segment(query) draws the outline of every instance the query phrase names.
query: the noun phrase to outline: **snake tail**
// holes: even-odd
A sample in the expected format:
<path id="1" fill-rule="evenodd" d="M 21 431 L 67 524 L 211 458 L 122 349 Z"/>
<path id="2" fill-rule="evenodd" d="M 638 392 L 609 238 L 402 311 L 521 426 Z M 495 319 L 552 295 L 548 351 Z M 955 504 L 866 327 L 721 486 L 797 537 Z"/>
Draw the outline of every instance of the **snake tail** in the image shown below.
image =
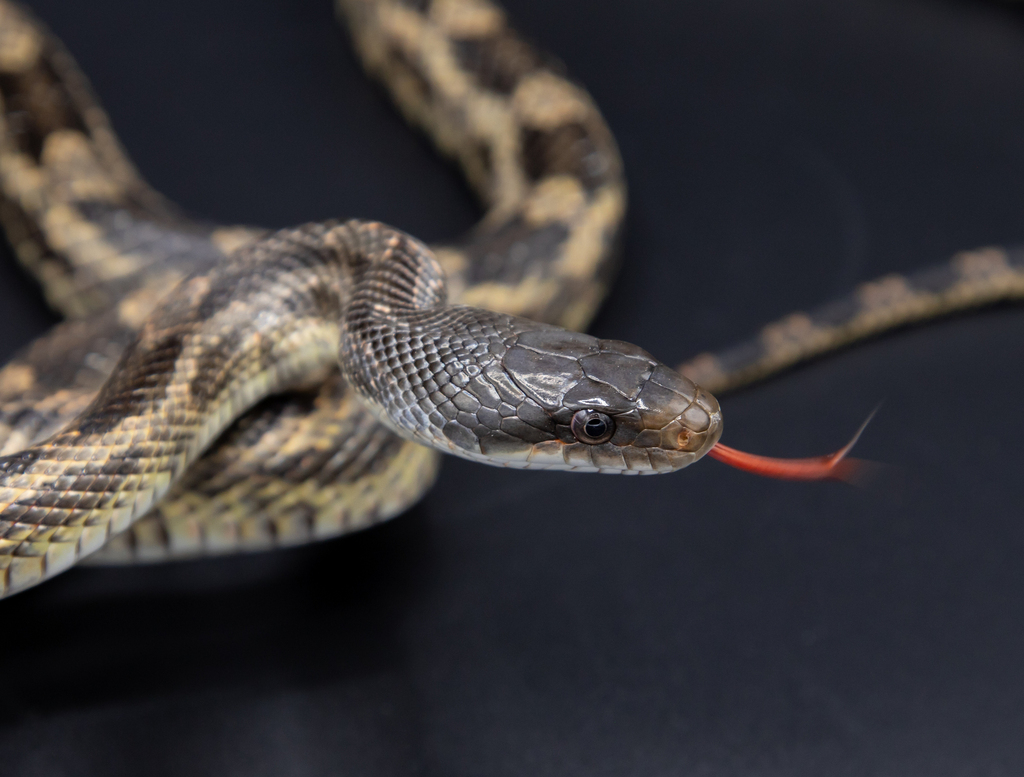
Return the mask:
<path id="1" fill-rule="evenodd" d="M 807 312 L 794 313 L 767 325 L 752 339 L 717 353 L 703 353 L 680 366 L 680 372 L 716 394 L 737 389 L 772 376 L 800 363 L 878 335 L 913 324 L 1001 302 L 1024 299 L 1024 248 L 987 247 L 957 254 L 950 261 L 905 276 L 892 274 L 859 286 L 853 293 Z"/>

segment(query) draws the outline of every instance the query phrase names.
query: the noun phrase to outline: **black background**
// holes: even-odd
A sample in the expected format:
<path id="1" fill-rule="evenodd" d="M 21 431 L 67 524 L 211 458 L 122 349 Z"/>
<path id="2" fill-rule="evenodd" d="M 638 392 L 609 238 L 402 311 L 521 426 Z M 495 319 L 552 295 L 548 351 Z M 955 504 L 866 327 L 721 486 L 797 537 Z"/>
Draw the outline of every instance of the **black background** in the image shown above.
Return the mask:
<path id="1" fill-rule="evenodd" d="M 1015 775 L 1024 773 L 1024 520 L 1022 474 L 1024 310 L 1008 306 L 886 337 L 725 399 L 726 442 L 769 455 L 809 455 L 837 447 L 880 399 L 886 401 L 858 450 L 900 473 L 875 490 L 768 482 L 705 461 L 677 475 L 638 479 L 511 472 L 448 460 L 436 489 L 411 513 L 362 535 L 288 552 L 139 569 L 76 570 L 0 605 L 0 773 L 16 775 L 212 774 L 223 775 Z M 620 141 L 631 185 L 629 237 L 622 277 L 592 332 L 641 344 L 670 363 L 747 336 L 767 320 L 837 295 L 859 281 L 944 260 L 958 249 L 1024 242 L 1024 15 L 1000 6 L 938 0 L 724 0 L 624 2 L 509 0 L 509 11 L 521 30 L 560 56 L 594 95 Z M 80 59 L 141 170 L 158 189 L 205 219 L 277 226 L 348 215 L 381 218 L 431 241 L 459 234 L 478 214 L 458 177 L 406 128 L 358 70 L 326 0 L 36 1 L 31 3 Z M 34 286 L 6 258 L 0 296 L 4 355 L 44 330 L 51 320 Z"/>

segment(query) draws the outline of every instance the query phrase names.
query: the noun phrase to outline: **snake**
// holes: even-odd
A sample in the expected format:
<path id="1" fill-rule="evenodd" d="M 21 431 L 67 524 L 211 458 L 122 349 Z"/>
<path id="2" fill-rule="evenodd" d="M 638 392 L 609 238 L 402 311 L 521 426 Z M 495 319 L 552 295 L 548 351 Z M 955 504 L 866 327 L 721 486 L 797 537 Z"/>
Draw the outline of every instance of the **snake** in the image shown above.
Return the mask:
<path id="1" fill-rule="evenodd" d="M 619 261 L 627 198 L 624 173 L 611 131 L 587 92 L 568 77 L 562 64 L 525 41 L 490 0 L 338 0 L 337 8 L 365 70 L 381 81 L 404 116 L 460 167 L 483 205 L 484 217 L 466 236 L 430 248 L 405 232 L 369 219 L 335 220 L 272 232 L 252 226 L 210 224 L 187 216 L 147 185 L 124 152 L 87 81 L 58 40 L 22 6 L 0 0 L 0 222 L 19 262 L 40 281 L 49 304 L 66 319 L 0 369 L 0 597 L 27 589 L 80 562 L 135 563 L 268 549 L 311 542 L 364 528 L 402 513 L 431 487 L 443 453 L 506 467 L 643 474 L 675 471 L 704 457 L 717 443 L 723 428 L 717 395 L 886 330 L 1024 294 L 1024 255 L 997 247 L 961 253 L 940 267 L 866 283 L 845 298 L 768 325 L 747 343 L 671 368 L 635 345 L 580 334 L 609 290 Z"/>

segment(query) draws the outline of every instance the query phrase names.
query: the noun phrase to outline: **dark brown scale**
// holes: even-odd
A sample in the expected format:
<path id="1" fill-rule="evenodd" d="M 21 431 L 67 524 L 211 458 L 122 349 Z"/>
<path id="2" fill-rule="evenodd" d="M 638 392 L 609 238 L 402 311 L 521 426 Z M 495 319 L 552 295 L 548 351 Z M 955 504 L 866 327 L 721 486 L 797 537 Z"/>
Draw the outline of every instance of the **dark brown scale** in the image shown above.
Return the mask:
<path id="1" fill-rule="evenodd" d="M 275 457 L 261 466 L 261 472 L 296 484 L 313 477 L 323 484 L 355 481 L 365 473 L 376 471 L 403 443 L 371 420 L 359 414 L 341 420 L 334 446 L 308 450 L 289 456 Z M 300 418 L 313 412 L 317 401 L 317 393 L 299 392 L 282 397 L 274 397 L 263 402 L 226 432 L 221 443 L 221 449 L 236 451 L 256 447 L 263 435 L 273 431 L 274 424 L 280 420 Z M 262 476 L 259 472 L 241 469 L 232 465 L 232 456 L 214 452 L 190 470 L 182 487 L 213 495 L 245 479 Z M 348 392 L 339 376 L 334 374 L 320 396 L 341 398 Z"/>
<path id="2" fill-rule="evenodd" d="M 315 469 L 310 466 L 310 475 L 323 485 L 334 483 L 351 483 L 357 481 L 367 474 L 377 472 L 388 465 L 389 461 L 402 445 L 402 441 L 381 427 L 367 424 L 353 431 L 346 439 L 343 453 L 334 455 L 320 466 Z"/>
<path id="3" fill-rule="evenodd" d="M 578 123 L 568 123 L 549 130 L 526 128 L 522 131 L 522 148 L 524 168 L 533 182 L 554 174 L 564 174 L 578 178 L 587 190 L 595 189 L 607 180 L 608 164 L 605 157 L 599 150 L 586 127 Z"/>
<path id="4" fill-rule="evenodd" d="M 102 434 L 115 428 L 124 417 L 142 414 L 156 403 L 165 398 L 167 389 L 174 380 L 173 368 L 186 343 L 187 332 L 183 327 L 173 331 L 161 333 L 158 340 L 145 346 L 137 340 L 127 348 L 114 370 L 114 378 L 105 384 L 77 426 L 82 434 Z"/>
<path id="5" fill-rule="evenodd" d="M 458 40 L 453 44 L 461 65 L 472 74 L 482 87 L 506 95 L 511 93 L 522 77 L 537 70 L 545 63 L 537 51 L 507 28 L 490 37 Z"/>
<path id="6" fill-rule="evenodd" d="M 9 245 L 20 255 L 18 248 L 26 242 L 30 243 L 39 256 L 28 269 L 33 270 L 38 266 L 57 264 L 61 275 L 68 277 L 73 277 L 75 268 L 67 258 L 50 247 L 36 221 L 16 203 L 6 198 L 0 198 L 0 221 L 3 225 L 5 237 Z"/>
<path id="7" fill-rule="evenodd" d="M 22 151 L 39 162 L 46 137 L 57 130 L 66 129 L 87 133 L 87 128 L 69 97 L 61 86 L 59 77 L 54 71 L 47 59 L 43 56 L 35 67 L 23 73 L 0 73 L 0 93 L 4 95 L 5 116 L 10 130 Z"/>
<path id="8" fill-rule="evenodd" d="M 276 522 L 272 520 L 269 520 L 262 523 L 263 529 L 269 536 L 272 543 L 276 544 L 278 537 L 278 527 Z"/>

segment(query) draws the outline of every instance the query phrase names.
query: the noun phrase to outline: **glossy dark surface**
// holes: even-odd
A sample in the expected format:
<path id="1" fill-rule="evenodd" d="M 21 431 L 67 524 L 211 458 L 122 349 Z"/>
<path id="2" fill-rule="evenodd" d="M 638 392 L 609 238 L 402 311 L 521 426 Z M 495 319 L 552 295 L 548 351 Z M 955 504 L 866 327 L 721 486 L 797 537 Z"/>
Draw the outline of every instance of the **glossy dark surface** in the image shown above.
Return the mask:
<path id="1" fill-rule="evenodd" d="M 1024 524 L 1022 472 L 1024 311 L 1010 306 L 872 342 L 723 401 L 728 444 L 766 454 L 804 456 L 837 448 L 878 401 L 886 400 L 857 453 L 897 465 L 878 491 L 762 481 L 705 461 L 677 475 L 638 479 L 501 471 L 452 460 L 424 505 L 388 526 L 320 547 L 264 556 L 122 571 L 77 571 L 1 604 L 22 627 L 0 642 L 0 656 L 38 659 L 39 671 L 6 677 L 0 722 L 3 774 L 434 775 L 1014 775 L 1024 771 Z M 623 275 L 593 334 L 636 342 L 668 364 L 746 336 L 763 322 L 886 272 L 912 270 L 966 247 L 1024 241 L 1024 16 L 996 5 L 948 1 L 807 0 L 623 3 L 509 2 L 518 26 L 564 60 L 600 103 L 623 149 L 633 204 Z M 289 0 L 157 3 L 40 1 L 34 4 L 89 72 L 126 145 L 153 184 L 200 217 L 277 226 L 333 216 L 375 216 L 431 241 L 459 233 L 477 214 L 457 177 L 405 128 L 356 69 L 326 3 Z M 26 341 L 49 321 L 33 288 L 4 261 L 0 305 L 7 349 Z"/>

